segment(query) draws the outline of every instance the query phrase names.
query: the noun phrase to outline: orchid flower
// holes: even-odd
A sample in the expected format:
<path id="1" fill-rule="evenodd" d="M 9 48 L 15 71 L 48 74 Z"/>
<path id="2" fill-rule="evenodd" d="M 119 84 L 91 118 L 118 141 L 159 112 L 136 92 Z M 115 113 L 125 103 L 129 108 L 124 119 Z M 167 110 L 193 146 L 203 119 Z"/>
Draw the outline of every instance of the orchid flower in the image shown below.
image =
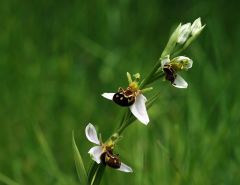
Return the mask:
<path id="1" fill-rule="evenodd" d="M 146 125 L 149 123 L 149 119 L 145 103 L 146 103 L 147 100 L 146 97 L 141 93 L 145 90 L 140 90 L 138 87 L 138 80 L 140 75 L 138 74 L 137 74 L 133 76 L 137 79 L 133 81 L 132 80 L 131 76 L 128 72 L 127 74 L 128 80 L 129 81 L 129 85 L 126 89 L 120 88 L 119 89 L 117 93 L 103 93 L 102 96 L 107 99 L 114 101 L 117 104 L 124 107 L 129 107 L 131 112 L 140 122 Z"/>
<path id="2" fill-rule="evenodd" d="M 163 71 L 165 74 L 165 79 L 171 82 L 171 83 L 174 87 L 181 88 L 187 88 L 188 84 L 177 72 L 183 70 L 187 70 L 192 67 L 192 63 L 193 63 L 191 59 L 187 57 L 183 56 L 179 56 L 171 60 L 170 61 L 169 55 L 165 57 L 165 58 L 161 60 L 161 67 Z"/>
<path id="3" fill-rule="evenodd" d="M 114 144 L 111 140 L 107 143 L 102 143 L 98 138 L 98 136 L 95 127 L 90 123 L 86 126 L 85 131 L 85 133 L 88 140 L 93 143 L 97 145 L 91 148 L 88 153 L 89 153 L 92 159 L 93 160 L 97 163 L 99 164 L 102 163 L 105 165 L 107 165 L 120 171 L 130 173 L 128 172 L 133 172 L 132 169 L 132 168 L 121 162 L 118 155 L 113 154 L 113 150 Z"/>

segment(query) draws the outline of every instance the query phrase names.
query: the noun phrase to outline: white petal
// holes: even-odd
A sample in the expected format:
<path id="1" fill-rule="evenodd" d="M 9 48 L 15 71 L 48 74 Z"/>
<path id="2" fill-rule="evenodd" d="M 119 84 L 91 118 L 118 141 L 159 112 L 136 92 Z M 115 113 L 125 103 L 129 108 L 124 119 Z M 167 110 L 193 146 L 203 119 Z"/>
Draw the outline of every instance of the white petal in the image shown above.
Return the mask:
<path id="1" fill-rule="evenodd" d="M 164 65 L 170 63 L 169 55 L 168 55 L 162 59 L 161 62 L 161 67 L 163 68 Z"/>
<path id="2" fill-rule="evenodd" d="M 112 100 L 115 93 L 103 93 L 102 96 L 107 99 Z"/>
<path id="3" fill-rule="evenodd" d="M 148 124 L 149 120 L 149 118 L 147 112 L 145 102 L 148 100 L 141 94 L 137 96 L 136 99 L 135 103 L 131 106 L 130 105 L 130 109 L 133 115 L 141 122 L 146 125 Z"/>
<path id="4" fill-rule="evenodd" d="M 177 76 L 173 83 L 171 84 L 174 86 L 178 88 L 187 88 L 188 84 L 181 76 L 177 74 Z"/>
<path id="5" fill-rule="evenodd" d="M 128 173 L 133 172 L 132 168 L 121 162 L 121 164 L 120 168 L 117 169 L 117 170 Z"/>
<path id="6" fill-rule="evenodd" d="M 93 160 L 99 164 L 101 161 L 100 156 L 101 158 L 101 154 L 103 153 L 102 147 L 100 146 L 94 146 L 96 147 L 92 147 L 89 151 L 88 153 L 89 153 L 92 159 Z"/>
<path id="7" fill-rule="evenodd" d="M 186 68 L 189 69 L 192 67 L 193 63 L 193 62 L 189 57 L 188 64 L 187 66 L 186 64 Z"/>
<path id="8" fill-rule="evenodd" d="M 90 123 L 89 123 L 85 129 L 85 132 L 87 139 L 91 142 L 99 145 L 100 143 L 100 141 L 99 141 L 95 127 Z"/>
<path id="9" fill-rule="evenodd" d="M 189 23 L 182 25 L 179 30 L 179 35 L 177 41 L 179 44 L 183 44 L 188 38 L 190 33 L 191 33 L 191 24 Z"/>
<path id="10" fill-rule="evenodd" d="M 194 35 L 198 33 L 200 29 L 201 30 L 202 29 L 201 18 L 199 18 L 195 20 L 192 25 L 191 28 L 192 35 Z"/>

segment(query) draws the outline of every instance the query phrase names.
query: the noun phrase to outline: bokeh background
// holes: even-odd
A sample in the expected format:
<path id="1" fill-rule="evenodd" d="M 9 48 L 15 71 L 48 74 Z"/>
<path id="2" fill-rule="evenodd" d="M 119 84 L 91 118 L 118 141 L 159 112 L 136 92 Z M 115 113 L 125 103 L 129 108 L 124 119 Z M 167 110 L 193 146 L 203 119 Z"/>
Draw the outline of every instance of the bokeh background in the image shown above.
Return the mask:
<path id="1" fill-rule="evenodd" d="M 85 139 L 84 128 L 91 121 L 106 140 L 118 124 L 124 110 L 101 97 L 100 93 L 113 91 L 127 84 L 126 72 L 134 73 L 140 72 L 143 77 L 147 75 L 160 55 L 173 29 L 181 22 L 190 22 L 202 16 L 202 22 L 207 25 L 201 36 L 182 54 L 191 57 L 194 61 L 193 69 L 183 75 L 189 84 L 189 88 L 185 90 L 177 89 L 161 80 L 154 84 L 155 91 L 162 91 L 159 101 L 149 111 L 151 121 L 148 127 L 136 122 L 125 131 L 123 140 L 118 144 L 118 151 L 123 161 L 134 169 L 134 174 L 126 174 L 107 168 L 103 178 L 102 185 L 114 184 L 145 185 L 193 185 L 197 184 L 212 185 L 235 185 L 240 183 L 240 87 L 239 83 L 240 61 L 240 31 L 238 1 L 233 1 L 161 0 L 138 1 L 122 0 L 117 1 L 101 0 L 58 1 L 48 0 L 2 0 L 0 4 L 0 145 L 0 184 L 15 185 L 75 185 L 79 184 L 74 164 L 71 142 L 71 134 L 74 129 L 77 143 L 86 165 L 90 164 L 91 160 L 87 152 L 92 145 Z"/>

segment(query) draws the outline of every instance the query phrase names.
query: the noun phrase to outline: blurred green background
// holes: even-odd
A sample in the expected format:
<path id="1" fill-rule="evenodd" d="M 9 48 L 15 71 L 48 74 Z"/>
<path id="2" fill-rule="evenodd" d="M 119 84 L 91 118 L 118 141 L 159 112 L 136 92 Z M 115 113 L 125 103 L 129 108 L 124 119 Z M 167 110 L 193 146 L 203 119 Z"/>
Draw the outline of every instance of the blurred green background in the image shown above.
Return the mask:
<path id="1" fill-rule="evenodd" d="M 173 29 L 181 22 L 188 22 L 200 17 L 207 26 L 199 38 L 182 54 L 191 57 L 194 62 L 193 68 L 182 76 L 189 82 L 189 89 L 183 90 L 174 88 L 160 80 L 153 87 L 162 92 L 159 101 L 149 111 L 151 122 L 147 127 L 137 121 L 124 132 L 124 139 L 118 144 L 118 150 L 122 160 L 133 168 L 134 174 L 126 174 L 107 168 L 101 184 L 158 185 L 200 184 L 209 185 L 235 185 L 240 183 L 240 87 L 239 83 L 240 61 L 240 31 L 238 1 L 206 1 L 188 0 L 184 1 L 168 0 L 131 1 L 127 0 L 114 1 L 104 0 L 57 1 L 41 0 L 2 0 L 0 4 L 0 148 L 0 184 L 17 185 L 54 185 L 72 185 L 79 184 L 74 164 L 71 143 L 71 132 L 75 131 L 76 141 L 87 166 L 90 164 L 91 160 L 87 153 L 92 144 L 85 138 L 84 127 L 91 121 L 106 140 L 118 124 L 124 110 L 101 97 L 101 93 L 117 90 L 119 86 L 127 86 L 126 72 L 134 73 L 140 72 L 143 77 L 147 75 L 160 55 Z"/>

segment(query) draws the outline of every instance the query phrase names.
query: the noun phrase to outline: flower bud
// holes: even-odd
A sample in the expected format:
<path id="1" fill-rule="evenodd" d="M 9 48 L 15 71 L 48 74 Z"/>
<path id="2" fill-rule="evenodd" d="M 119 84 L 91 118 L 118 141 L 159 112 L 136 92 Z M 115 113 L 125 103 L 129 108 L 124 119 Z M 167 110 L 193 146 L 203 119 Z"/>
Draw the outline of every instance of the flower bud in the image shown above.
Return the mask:
<path id="1" fill-rule="evenodd" d="M 199 18 L 195 20 L 191 26 L 191 33 L 194 37 L 194 35 L 198 35 L 202 30 L 205 26 L 206 25 L 202 26 L 201 20 L 200 16 Z"/>
<path id="2" fill-rule="evenodd" d="M 184 44 L 188 38 L 191 32 L 191 23 L 187 23 L 183 25 L 182 25 L 179 30 L 179 34 L 177 39 L 177 43 L 182 44 Z"/>

